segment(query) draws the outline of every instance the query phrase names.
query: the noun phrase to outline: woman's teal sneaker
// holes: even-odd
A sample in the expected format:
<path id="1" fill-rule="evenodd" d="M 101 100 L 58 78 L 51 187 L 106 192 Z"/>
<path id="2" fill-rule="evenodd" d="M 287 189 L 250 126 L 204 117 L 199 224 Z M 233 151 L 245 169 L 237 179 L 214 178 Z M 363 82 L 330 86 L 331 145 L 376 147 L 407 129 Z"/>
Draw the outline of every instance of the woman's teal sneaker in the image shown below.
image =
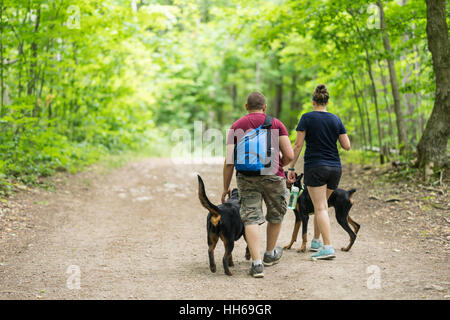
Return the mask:
<path id="1" fill-rule="evenodd" d="M 320 250 L 322 247 L 323 246 L 321 241 L 319 240 L 315 240 L 313 239 L 311 243 L 310 251 L 314 251 L 316 252 L 320 251 Z"/>
<path id="2" fill-rule="evenodd" d="M 315 253 L 311 256 L 312 260 L 329 260 L 335 258 L 335 252 L 334 248 L 330 247 L 328 248 L 322 247 L 322 248 L 319 252 Z"/>

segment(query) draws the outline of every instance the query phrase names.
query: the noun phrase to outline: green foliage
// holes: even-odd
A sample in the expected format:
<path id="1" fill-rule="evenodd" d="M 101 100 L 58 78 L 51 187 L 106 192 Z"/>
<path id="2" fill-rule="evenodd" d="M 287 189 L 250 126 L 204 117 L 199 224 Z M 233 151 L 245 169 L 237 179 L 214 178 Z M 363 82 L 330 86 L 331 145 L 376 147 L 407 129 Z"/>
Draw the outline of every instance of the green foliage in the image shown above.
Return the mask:
<path id="1" fill-rule="evenodd" d="M 268 112 L 283 120 L 295 141 L 294 129 L 302 113 L 312 110 L 311 94 L 318 83 L 327 83 L 331 96 L 329 111 L 338 114 L 345 124 L 354 148 L 371 147 L 398 149 L 396 118 L 386 62 L 387 56 L 395 61 L 408 135 L 407 145 L 415 147 L 433 107 L 434 77 L 426 39 L 426 8 L 423 0 L 383 1 L 387 24 L 387 30 L 393 49 L 389 55 L 384 49 L 380 30 L 377 26 L 377 12 L 369 2 L 361 0 L 316 1 L 308 0 L 191 1 L 187 0 L 83 0 L 74 2 L 67 0 L 3 0 L 0 17 L 1 54 L 0 157 L 0 190 L 7 190 L 9 183 L 6 179 L 17 179 L 29 183 L 62 169 L 72 172 L 108 154 L 126 154 L 127 150 L 149 150 L 149 154 L 169 156 L 170 134 L 177 128 L 193 129 L 195 121 L 203 121 L 205 128 L 226 129 L 237 118 L 245 113 L 244 105 L 249 92 L 256 90 L 263 92 L 268 100 Z M 353 151 L 345 154 L 345 161 L 364 164 L 379 160 L 373 152 Z M 378 136 L 375 96 L 378 100 L 381 146 Z M 368 72 L 369 64 L 373 72 L 373 84 Z M 411 152 L 405 156 L 408 161 L 414 156 Z"/>
<path id="2" fill-rule="evenodd" d="M 344 162 L 349 164 L 370 165 L 377 163 L 379 158 L 379 154 L 375 152 L 371 151 L 367 151 L 359 150 L 355 149 L 357 150 L 351 150 L 347 152 L 341 152 L 341 157 Z"/>
<path id="3" fill-rule="evenodd" d="M 149 71 L 139 72 L 136 60 L 153 51 L 154 47 L 143 44 L 141 37 L 149 33 L 145 30 L 140 30 L 129 4 L 121 1 L 68 1 L 64 0 L 44 1 L 15 1 L 3 1 L 0 25 L 3 63 L 1 67 L 0 150 L 0 190 L 7 190 L 6 176 L 27 183 L 34 183 L 39 177 L 48 176 L 59 170 L 74 171 L 97 160 L 103 155 L 130 149 L 138 149 L 151 142 L 149 131 L 154 128 L 150 105 L 153 100 L 147 89 L 150 79 L 144 79 L 157 68 L 148 57 L 138 62 L 147 65 Z M 149 28 L 166 24 L 157 19 L 154 14 Z M 137 20 L 150 18 L 143 12 L 137 16 Z"/>

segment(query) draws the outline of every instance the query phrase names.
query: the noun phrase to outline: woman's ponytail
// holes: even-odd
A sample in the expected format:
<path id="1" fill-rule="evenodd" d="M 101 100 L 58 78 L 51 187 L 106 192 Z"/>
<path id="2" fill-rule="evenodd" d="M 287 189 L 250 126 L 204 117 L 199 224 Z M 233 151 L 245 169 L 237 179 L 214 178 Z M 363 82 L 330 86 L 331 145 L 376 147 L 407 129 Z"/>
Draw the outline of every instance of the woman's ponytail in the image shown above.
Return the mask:
<path id="1" fill-rule="evenodd" d="M 313 96 L 313 101 L 314 101 L 318 104 L 323 105 L 327 103 L 329 99 L 329 94 L 327 88 L 324 84 L 319 84 L 314 91 Z"/>

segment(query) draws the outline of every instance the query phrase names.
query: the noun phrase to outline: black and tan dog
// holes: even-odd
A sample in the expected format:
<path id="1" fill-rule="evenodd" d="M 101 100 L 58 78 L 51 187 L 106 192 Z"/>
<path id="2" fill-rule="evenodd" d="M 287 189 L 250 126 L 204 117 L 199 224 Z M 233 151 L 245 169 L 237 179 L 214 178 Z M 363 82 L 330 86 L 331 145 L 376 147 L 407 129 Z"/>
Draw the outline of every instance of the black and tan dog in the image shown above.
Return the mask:
<path id="1" fill-rule="evenodd" d="M 245 229 L 239 213 L 240 207 L 237 189 L 233 189 L 230 198 L 224 203 L 217 206 L 210 202 L 206 195 L 204 184 L 200 176 L 198 176 L 199 187 L 198 192 L 201 205 L 209 211 L 207 218 L 207 235 L 209 262 L 211 272 L 216 272 L 216 266 L 214 258 L 214 251 L 219 238 L 223 241 L 225 248 L 225 253 L 223 259 L 223 265 L 225 273 L 230 276 L 233 275 L 229 268 L 233 266 L 232 252 L 234 247 L 234 242 L 238 240 L 243 236 L 245 237 Z M 248 261 L 250 258 L 250 253 L 247 245 L 245 257 Z"/>
<path id="2" fill-rule="evenodd" d="M 330 196 L 328 202 L 328 207 L 334 207 L 337 221 L 341 227 L 350 235 L 350 243 L 341 249 L 343 251 L 349 251 L 356 240 L 356 236 L 361 226 L 353 220 L 349 215 L 349 212 L 354 202 L 352 196 L 356 189 L 346 190 L 337 188 Z M 307 230 L 309 215 L 314 213 L 314 207 L 308 192 L 307 188 L 302 185 L 301 181 L 303 177 L 303 172 L 301 175 L 297 176 L 294 185 L 300 189 L 304 189 L 303 193 L 297 199 L 296 209 L 294 209 L 295 217 L 295 224 L 292 236 L 291 241 L 284 249 L 290 249 L 293 244 L 297 239 L 298 233 L 301 225 L 303 224 L 302 231 L 302 244 L 298 251 L 302 252 L 306 252 L 307 236 Z M 349 223 L 353 227 L 354 231 L 350 228 Z"/>

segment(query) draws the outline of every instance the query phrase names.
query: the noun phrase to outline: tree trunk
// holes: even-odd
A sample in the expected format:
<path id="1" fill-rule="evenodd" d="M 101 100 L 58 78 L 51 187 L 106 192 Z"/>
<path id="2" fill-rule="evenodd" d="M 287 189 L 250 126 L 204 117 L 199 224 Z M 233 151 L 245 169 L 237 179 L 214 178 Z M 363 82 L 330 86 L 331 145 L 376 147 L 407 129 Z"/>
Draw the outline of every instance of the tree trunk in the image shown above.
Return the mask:
<path id="1" fill-rule="evenodd" d="M 4 75 L 3 54 L 3 0 L 1 0 L 0 5 L 0 76 L 1 80 L 0 93 L 1 91 L 0 98 L 0 117 L 3 117 L 5 113 L 4 106 Z"/>
<path id="2" fill-rule="evenodd" d="M 296 98 L 297 84 L 297 75 L 295 74 L 293 74 L 291 80 L 292 80 L 291 84 L 291 88 L 290 99 L 291 110 L 295 110 L 298 109 L 298 102 Z"/>
<path id="3" fill-rule="evenodd" d="M 372 90 L 372 94 L 374 101 L 376 109 L 377 124 L 378 132 L 379 147 L 380 157 L 380 163 L 383 164 L 384 160 L 382 148 L 382 138 L 381 127 L 379 119 L 378 105 L 377 98 L 377 94 L 375 82 L 373 75 L 370 56 L 368 51 L 368 47 L 366 39 L 363 35 L 359 27 L 356 25 L 356 29 L 361 40 L 364 44 L 365 53 L 369 76 L 371 81 Z M 366 101 L 363 99 L 367 115 L 368 127 L 369 133 L 370 147 L 372 147 L 372 139 L 370 123 L 369 115 L 367 107 Z"/>
<path id="4" fill-rule="evenodd" d="M 282 76 L 278 79 L 278 83 L 276 85 L 276 93 L 275 108 L 274 113 L 276 118 L 279 118 L 281 113 L 283 100 L 283 78 Z"/>
<path id="5" fill-rule="evenodd" d="M 416 120 L 414 116 L 416 107 L 412 101 L 415 93 L 407 92 L 403 94 L 403 101 L 406 107 L 407 115 L 407 130 L 409 134 L 408 144 L 412 145 L 416 145 L 417 141 L 417 125 Z M 414 66 L 409 62 L 407 57 L 410 52 L 409 48 L 404 50 L 401 60 L 407 65 L 401 70 L 402 88 L 404 89 L 410 81 Z M 406 42 L 410 41 L 409 30 L 404 35 L 404 41 Z M 407 0 L 402 0 L 401 5 L 403 6 L 407 4 Z M 412 25 L 412 30 L 414 30 L 414 25 Z"/>
<path id="6" fill-rule="evenodd" d="M 233 109 L 236 110 L 238 109 L 237 98 L 237 87 L 235 83 L 233 83 L 232 86 L 231 90 L 232 100 Z"/>
<path id="7" fill-rule="evenodd" d="M 203 0 L 202 3 L 202 9 L 201 7 L 202 13 L 202 22 L 205 23 L 206 23 L 210 21 L 209 6 L 209 1 L 207 0 Z"/>
<path id="8" fill-rule="evenodd" d="M 21 98 L 24 88 L 22 82 L 22 74 L 23 70 L 24 60 L 23 43 L 21 42 L 20 41 L 18 49 L 19 57 L 19 63 L 18 70 L 19 68 L 18 83 L 18 98 Z"/>
<path id="9" fill-rule="evenodd" d="M 363 138 L 363 145 L 366 146 L 367 144 L 366 136 L 366 132 L 364 123 L 364 119 L 362 110 L 359 100 L 359 98 L 357 93 L 356 84 L 352 73 L 351 75 L 352 85 L 353 89 L 354 97 L 357 105 L 360 118 L 361 127 Z"/>
<path id="10" fill-rule="evenodd" d="M 399 145 L 402 152 L 406 151 L 408 148 L 407 141 L 407 137 L 401 105 L 401 98 L 399 88 L 398 80 L 395 67 L 395 63 L 392 57 L 393 54 L 390 42 L 389 36 L 386 30 L 386 23 L 382 0 L 378 0 L 377 5 L 380 11 L 380 27 L 381 27 L 383 43 L 387 56 L 386 60 L 387 60 L 390 77 L 391 86 L 394 103 L 394 109 L 396 116 L 397 129 Z"/>
<path id="11" fill-rule="evenodd" d="M 407 127 L 410 134 L 408 142 L 409 144 L 414 145 L 418 142 L 416 141 L 417 137 L 416 126 L 414 115 L 415 111 L 415 106 L 412 101 L 414 94 L 409 92 L 403 94 L 403 101 L 406 107 L 407 117 L 406 122 L 407 120 Z M 405 61 L 406 66 L 402 69 L 401 73 L 402 83 L 402 88 L 405 88 L 410 81 L 410 76 L 411 78 L 413 66 L 408 62 L 405 55 L 401 60 Z M 409 35 L 405 34 L 405 42 L 409 41 Z M 406 55 L 408 52 L 406 50 Z"/>
<path id="12" fill-rule="evenodd" d="M 417 123 L 417 128 L 419 128 L 420 136 L 423 134 L 423 115 L 424 114 L 420 113 L 420 108 L 422 100 L 421 94 L 417 84 L 416 85 L 415 90 L 416 106 L 416 110 L 419 110 L 416 123 Z M 420 54 L 419 49 L 417 45 L 415 45 L 414 48 L 415 49 L 416 57 L 414 65 L 414 69 L 417 75 L 419 75 L 420 65 Z"/>
<path id="13" fill-rule="evenodd" d="M 372 65 L 368 51 L 367 47 L 365 47 L 366 58 L 367 68 L 368 66 L 368 71 L 371 82 L 372 95 L 374 102 L 376 113 L 377 129 L 378 133 L 379 153 L 380 160 L 380 164 L 384 164 L 383 148 L 382 141 L 382 135 L 380 119 L 379 114 L 378 103 L 376 86 L 374 76 L 373 77 Z"/>
<path id="14" fill-rule="evenodd" d="M 382 66 L 380 61 L 378 59 L 378 66 L 380 70 L 381 82 L 382 82 L 384 97 L 386 108 L 386 110 L 388 114 L 388 119 L 389 123 L 388 130 L 389 136 L 391 140 L 391 145 L 393 146 L 397 146 L 396 140 L 394 132 L 394 128 L 391 115 L 391 106 L 389 105 L 388 96 L 387 80 L 386 79 L 383 70 L 383 66 Z"/>
<path id="15" fill-rule="evenodd" d="M 37 62 L 38 58 L 37 57 L 38 45 L 35 39 L 31 44 L 32 58 L 30 64 L 30 73 L 27 92 L 28 96 L 35 94 L 37 81 L 39 76 L 37 70 Z M 40 23 L 40 9 L 37 10 L 37 15 L 34 30 L 35 35 L 32 37 L 36 38 Z M 37 102 L 33 109 L 33 117 L 37 117 L 39 112 Z"/>
<path id="16" fill-rule="evenodd" d="M 290 128 L 295 127 L 297 124 L 297 120 L 298 114 L 301 110 L 301 101 L 297 95 L 297 75 L 295 72 L 292 76 L 291 80 L 292 80 L 291 84 L 290 93 L 290 107 L 289 120 L 288 124 Z"/>
<path id="17" fill-rule="evenodd" d="M 261 87 L 261 67 L 259 62 L 256 62 L 255 73 L 255 77 L 256 87 L 259 88 Z"/>
<path id="18" fill-rule="evenodd" d="M 424 132 L 417 147 L 418 155 L 418 167 L 436 166 L 442 168 L 449 166 L 447 155 L 447 144 L 450 132 L 450 46 L 448 36 L 448 26 L 446 20 L 446 0 L 426 0 L 427 10 L 427 29 L 428 47 L 432 55 L 433 65 L 436 81 L 435 103 L 430 117 L 428 121 Z"/>
<path id="19" fill-rule="evenodd" d="M 373 145 L 372 140 L 372 132 L 370 120 L 370 114 L 368 108 L 366 99 L 361 99 L 363 100 L 364 110 L 365 111 L 367 124 L 368 132 L 369 143 L 369 147 L 372 148 Z M 363 97 L 367 96 L 365 95 L 366 87 L 364 90 L 364 94 L 362 91 L 360 91 L 360 95 Z"/>

